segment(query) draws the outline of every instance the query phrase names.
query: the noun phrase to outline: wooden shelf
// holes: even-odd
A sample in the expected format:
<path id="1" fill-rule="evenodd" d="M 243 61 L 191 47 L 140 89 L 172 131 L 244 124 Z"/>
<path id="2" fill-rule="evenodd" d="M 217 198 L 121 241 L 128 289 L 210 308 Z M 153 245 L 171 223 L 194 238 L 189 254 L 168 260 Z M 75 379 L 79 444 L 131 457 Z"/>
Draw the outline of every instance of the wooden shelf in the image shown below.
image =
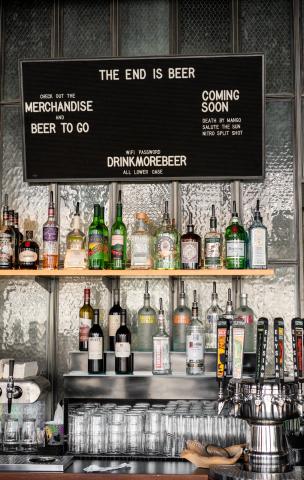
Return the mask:
<path id="1" fill-rule="evenodd" d="M 239 277 L 242 276 L 271 276 L 275 274 L 273 269 L 256 270 L 252 269 L 234 270 L 223 269 L 213 270 L 208 269 L 192 270 L 135 270 L 131 269 L 123 270 L 100 270 L 78 269 L 41 270 L 0 270 L 0 277 L 80 277 L 84 276 L 93 277 L 139 277 L 143 278 L 150 277 L 178 277 L 182 276 L 193 277 L 229 276 Z"/>

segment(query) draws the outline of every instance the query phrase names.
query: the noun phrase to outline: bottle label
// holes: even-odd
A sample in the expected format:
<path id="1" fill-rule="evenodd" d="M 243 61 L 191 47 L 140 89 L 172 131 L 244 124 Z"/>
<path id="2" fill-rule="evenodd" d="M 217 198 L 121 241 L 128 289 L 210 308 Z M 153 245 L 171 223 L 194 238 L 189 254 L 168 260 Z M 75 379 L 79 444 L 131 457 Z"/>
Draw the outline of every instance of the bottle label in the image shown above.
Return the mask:
<path id="1" fill-rule="evenodd" d="M 182 241 L 181 244 L 181 251 L 182 263 L 198 263 L 198 242 L 192 241 Z"/>
<path id="2" fill-rule="evenodd" d="M 169 341 L 169 337 L 158 337 L 153 339 L 153 355 L 154 359 L 153 366 L 153 370 L 157 371 L 170 370 L 170 358 Z"/>
<path id="3" fill-rule="evenodd" d="M 121 318 L 119 314 L 112 314 L 114 315 L 109 315 L 109 327 L 108 325 L 109 331 L 109 336 L 113 337 L 115 336 L 117 331 L 120 326 L 120 320 Z"/>
<path id="4" fill-rule="evenodd" d="M 173 324 L 176 325 L 187 325 L 191 323 L 191 319 L 190 316 L 184 313 L 175 313 L 173 317 Z"/>
<path id="5" fill-rule="evenodd" d="M 78 251 L 83 249 L 83 239 L 81 238 L 74 238 L 70 239 L 69 240 L 69 250 L 74 250 Z"/>
<path id="6" fill-rule="evenodd" d="M 158 238 L 157 243 L 157 250 L 159 255 L 164 258 L 168 258 L 169 257 L 173 254 L 174 250 L 174 239 L 173 235 L 163 235 Z"/>
<path id="7" fill-rule="evenodd" d="M 156 317 L 153 315 L 142 315 L 142 314 L 138 316 L 138 323 L 141 324 L 155 324 L 156 322 Z"/>
<path id="8" fill-rule="evenodd" d="M 131 353 L 131 349 L 130 344 L 129 342 L 116 342 L 115 345 L 115 356 L 118 358 L 127 358 L 129 357 Z"/>
<path id="9" fill-rule="evenodd" d="M 35 251 L 29 250 L 24 250 L 19 253 L 19 261 L 23 263 L 30 263 L 28 264 L 34 263 L 37 261 L 38 257 L 37 253 Z"/>
<path id="10" fill-rule="evenodd" d="M 43 227 L 43 241 L 46 242 L 57 242 L 58 238 L 58 227 L 54 226 L 47 226 Z"/>
<path id="11" fill-rule="evenodd" d="M 103 338 L 101 337 L 91 337 L 89 338 L 88 347 L 88 356 L 89 360 L 102 360 L 103 358 Z"/>
<path id="12" fill-rule="evenodd" d="M 10 268 L 12 260 L 13 251 L 11 243 L 11 239 L 10 235 L 1 234 L 0 239 L 0 266 Z"/>
<path id="13" fill-rule="evenodd" d="M 253 315 L 244 315 L 240 313 L 240 314 L 237 315 L 237 319 L 239 319 L 243 321 L 245 325 L 252 325 L 254 321 L 254 319 Z"/>
<path id="14" fill-rule="evenodd" d="M 89 233 L 88 246 L 88 254 L 89 258 L 100 259 L 102 259 L 102 253 L 103 249 L 102 247 L 103 237 L 101 233 L 91 233 L 90 235 Z"/>
<path id="15" fill-rule="evenodd" d="M 204 358 L 204 350 L 203 335 L 200 333 L 191 333 L 186 336 L 187 356 L 187 362 L 203 362 Z"/>
<path id="16" fill-rule="evenodd" d="M 205 266 L 217 266 L 221 264 L 220 251 L 221 247 L 221 243 L 219 238 L 213 237 L 215 238 L 209 237 L 211 238 L 205 238 L 205 250 L 204 254 L 205 260 Z"/>
<path id="17" fill-rule="evenodd" d="M 238 379 L 242 378 L 243 355 L 244 343 L 244 335 L 245 331 L 244 328 L 241 328 L 233 327 L 233 360 L 232 358 L 233 363 L 232 372 L 233 378 L 237 378 Z"/>
<path id="18" fill-rule="evenodd" d="M 245 242 L 242 240 L 228 240 L 226 243 L 226 255 L 227 257 L 236 258 L 241 258 L 245 257 Z"/>
<path id="19" fill-rule="evenodd" d="M 131 266 L 151 266 L 150 251 L 150 238 L 146 235 L 133 235 L 131 239 Z"/>
<path id="20" fill-rule="evenodd" d="M 251 232 L 251 264 L 254 266 L 266 266 L 267 261 L 266 256 L 266 230 L 262 228 L 253 228 Z"/>
<path id="21" fill-rule="evenodd" d="M 217 323 L 219 319 L 219 315 L 215 312 L 211 312 L 213 313 L 208 313 L 206 317 L 206 340 L 205 347 L 208 348 L 216 348 L 217 346 Z"/>
<path id="22" fill-rule="evenodd" d="M 89 331 L 92 325 L 92 320 L 88 318 L 82 317 L 80 317 L 79 320 L 79 339 L 81 342 L 88 341 L 89 337 Z"/>
<path id="23" fill-rule="evenodd" d="M 116 234 L 112 236 L 111 241 L 111 249 L 112 257 L 122 259 L 123 255 L 124 238 L 123 235 L 119 234 Z"/>

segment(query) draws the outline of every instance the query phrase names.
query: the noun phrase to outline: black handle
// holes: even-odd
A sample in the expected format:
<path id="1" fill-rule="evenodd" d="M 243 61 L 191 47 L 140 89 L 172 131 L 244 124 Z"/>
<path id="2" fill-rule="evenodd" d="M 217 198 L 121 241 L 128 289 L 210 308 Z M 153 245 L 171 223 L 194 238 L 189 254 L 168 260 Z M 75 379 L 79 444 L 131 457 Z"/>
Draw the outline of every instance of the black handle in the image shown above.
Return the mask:
<path id="1" fill-rule="evenodd" d="M 266 356 L 267 347 L 268 331 L 268 318 L 262 317 L 258 320 L 257 329 L 257 335 L 256 358 L 256 383 L 262 383 L 265 376 Z"/>
<path id="2" fill-rule="evenodd" d="M 9 377 L 13 377 L 14 371 L 14 366 L 15 360 L 13 359 L 9 359 Z"/>
<path id="3" fill-rule="evenodd" d="M 292 340 L 293 358 L 294 376 L 296 383 L 299 378 L 303 378 L 303 338 L 304 322 L 301 318 L 297 317 L 292 319 L 291 328 L 292 326 Z"/>
<path id="4" fill-rule="evenodd" d="M 279 317 L 274 319 L 274 351 L 275 359 L 274 357 L 275 371 L 275 379 L 278 384 L 284 380 L 284 320 Z"/>

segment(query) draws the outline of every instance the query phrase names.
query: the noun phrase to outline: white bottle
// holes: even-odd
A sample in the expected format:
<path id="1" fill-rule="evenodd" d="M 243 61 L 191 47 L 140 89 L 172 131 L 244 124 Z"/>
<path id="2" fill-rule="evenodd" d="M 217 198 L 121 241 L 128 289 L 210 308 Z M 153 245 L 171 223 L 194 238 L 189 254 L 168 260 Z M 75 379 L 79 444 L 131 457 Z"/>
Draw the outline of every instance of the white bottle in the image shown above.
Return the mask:
<path id="1" fill-rule="evenodd" d="M 196 290 L 194 290 L 194 299 L 192 307 L 192 315 L 191 324 L 187 327 L 186 334 L 186 373 L 190 375 L 201 375 L 204 371 L 204 339 L 204 334 L 202 322 L 198 318 L 198 304 L 197 299 Z"/>

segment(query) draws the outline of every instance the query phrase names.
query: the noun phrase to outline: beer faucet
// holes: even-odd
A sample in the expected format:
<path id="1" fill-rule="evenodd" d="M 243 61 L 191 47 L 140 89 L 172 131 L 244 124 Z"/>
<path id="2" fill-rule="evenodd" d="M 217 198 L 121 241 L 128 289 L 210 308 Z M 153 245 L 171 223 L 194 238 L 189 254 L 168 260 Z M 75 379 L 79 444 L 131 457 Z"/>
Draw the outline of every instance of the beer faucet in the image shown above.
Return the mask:
<path id="1" fill-rule="evenodd" d="M 12 402 L 13 399 L 17 399 L 21 397 L 23 392 L 22 391 L 21 387 L 14 385 L 14 375 L 13 377 L 14 371 L 14 366 L 15 360 L 10 358 L 9 363 L 9 374 L 7 386 L 6 391 L 6 393 L 8 401 L 8 414 L 12 413 L 11 412 Z"/>
<path id="2" fill-rule="evenodd" d="M 281 318 L 274 318 L 274 346 L 275 368 L 275 381 L 278 386 L 278 396 L 272 398 L 272 403 L 277 406 L 278 410 L 279 417 L 281 417 L 284 404 L 285 400 L 285 389 L 283 388 L 284 380 L 284 320 Z"/>
<path id="3" fill-rule="evenodd" d="M 266 361 L 267 342 L 268 336 L 268 319 L 264 317 L 260 317 L 258 321 L 257 328 L 257 336 L 256 359 L 256 375 L 255 379 L 256 385 L 255 408 L 255 417 L 259 417 L 260 412 L 263 402 L 261 394 L 261 388 L 263 384 L 265 375 Z"/>

